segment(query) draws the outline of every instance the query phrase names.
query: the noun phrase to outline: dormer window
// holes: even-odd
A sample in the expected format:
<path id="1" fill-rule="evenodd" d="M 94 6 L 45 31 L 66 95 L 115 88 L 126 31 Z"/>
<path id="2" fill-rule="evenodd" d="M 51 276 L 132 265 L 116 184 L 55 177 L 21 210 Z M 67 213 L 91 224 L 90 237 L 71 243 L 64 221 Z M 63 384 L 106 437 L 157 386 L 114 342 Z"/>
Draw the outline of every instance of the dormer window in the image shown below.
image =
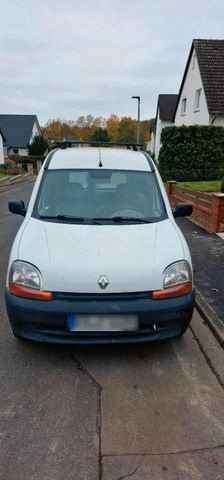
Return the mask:
<path id="1" fill-rule="evenodd" d="M 181 114 L 182 115 L 186 114 L 186 109 L 187 99 L 186 97 L 182 99 Z"/>
<path id="2" fill-rule="evenodd" d="M 197 89 L 195 95 L 195 111 L 199 111 L 200 109 L 200 105 L 201 93 L 202 89 L 200 88 L 201 89 Z"/>

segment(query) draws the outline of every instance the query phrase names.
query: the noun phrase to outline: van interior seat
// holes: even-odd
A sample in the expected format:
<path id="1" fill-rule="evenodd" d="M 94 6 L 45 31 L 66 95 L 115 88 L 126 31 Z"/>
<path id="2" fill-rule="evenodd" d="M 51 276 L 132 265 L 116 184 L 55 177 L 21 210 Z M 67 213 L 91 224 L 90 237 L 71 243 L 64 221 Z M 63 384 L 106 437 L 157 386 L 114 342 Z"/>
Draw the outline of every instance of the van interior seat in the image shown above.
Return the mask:
<path id="1" fill-rule="evenodd" d="M 65 190 L 60 203 L 60 207 L 62 214 L 69 215 L 80 216 L 84 216 L 89 217 L 91 214 L 91 205 L 88 194 L 80 183 L 74 182 L 69 184 Z"/>

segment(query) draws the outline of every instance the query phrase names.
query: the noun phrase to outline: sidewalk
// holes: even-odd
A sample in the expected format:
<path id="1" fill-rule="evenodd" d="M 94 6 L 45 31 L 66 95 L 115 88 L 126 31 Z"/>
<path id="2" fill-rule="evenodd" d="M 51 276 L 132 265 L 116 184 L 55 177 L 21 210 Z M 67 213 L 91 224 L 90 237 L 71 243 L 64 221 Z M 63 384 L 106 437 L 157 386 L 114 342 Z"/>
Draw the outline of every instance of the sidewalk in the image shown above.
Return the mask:
<path id="1" fill-rule="evenodd" d="M 201 300 L 205 305 L 205 309 L 209 306 L 214 313 L 217 320 L 220 324 L 222 330 L 224 326 L 224 240 L 215 234 L 209 233 L 186 218 L 178 218 L 177 223 L 185 237 L 190 249 L 192 258 L 194 275 L 194 282 L 198 292 L 199 304 Z"/>

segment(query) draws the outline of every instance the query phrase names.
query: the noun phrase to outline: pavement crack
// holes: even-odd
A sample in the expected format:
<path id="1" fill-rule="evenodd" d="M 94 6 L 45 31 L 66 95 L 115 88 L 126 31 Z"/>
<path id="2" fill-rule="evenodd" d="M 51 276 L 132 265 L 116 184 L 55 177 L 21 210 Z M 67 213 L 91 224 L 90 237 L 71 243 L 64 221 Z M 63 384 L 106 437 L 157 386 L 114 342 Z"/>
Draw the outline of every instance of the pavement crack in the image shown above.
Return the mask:
<path id="1" fill-rule="evenodd" d="M 82 371 L 90 380 L 100 391 L 102 390 L 102 386 L 97 381 L 90 373 L 83 364 L 83 363 L 78 360 L 73 354 L 73 352 L 71 352 L 72 359 L 77 363 L 77 365 L 78 369 Z"/>
<path id="2" fill-rule="evenodd" d="M 116 479 L 117 480 L 121 480 L 132 477 L 139 469 L 141 467 L 142 461 L 141 461 L 139 465 L 131 472 L 127 474 L 121 476 Z"/>
<path id="3" fill-rule="evenodd" d="M 207 364 L 211 371 L 215 376 L 220 386 L 224 389 L 224 384 L 218 373 L 212 363 L 205 351 L 198 337 L 195 333 L 191 325 L 190 328 L 190 329 L 194 339 L 195 339 L 197 343 L 199 348 L 203 355 Z"/>
<path id="4" fill-rule="evenodd" d="M 103 465 L 102 461 L 101 440 L 101 433 L 102 427 L 101 429 L 102 421 L 102 411 L 101 407 L 102 401 L 102 387 L 99 383 L 91 374 L 83 364 L 83 363 L 76 358 L 73 354 L 73 350 L 71 350 L 71 355 L 72 359 L 76 362 L 78 368 L 90 381 L 97 391 L 98 407 L 98 425 L 99 447 L 99 480 L 103 479 Z"/>
<path id="5" fill-rule="evenodd" d="M 133 457 L 162 456 L 173 456 L 177 455 L 194 454 L 205 452 L 213 451 L 219 449 L 224 449 L 224 444 L 220 444 L 214 446 L 197 448 L 195 449 L 189 449 L 177 451 L 163 452 L 156 452 L 152 453 L 148 452 L 130 453 L 126 453 L 128 452 L 117 454 L 113 453 L 103 454 L 103 458 L 106 457 Z"/>

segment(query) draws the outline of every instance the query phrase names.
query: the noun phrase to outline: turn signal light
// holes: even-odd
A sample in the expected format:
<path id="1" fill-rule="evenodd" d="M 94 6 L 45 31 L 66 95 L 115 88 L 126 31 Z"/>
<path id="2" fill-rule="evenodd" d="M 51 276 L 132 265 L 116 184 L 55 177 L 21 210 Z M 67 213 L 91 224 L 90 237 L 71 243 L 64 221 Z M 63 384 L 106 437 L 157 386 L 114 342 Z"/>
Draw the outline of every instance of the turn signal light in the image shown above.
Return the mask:
<path id="1" fill-rule="evenodd" d="M 190 293 L 192 290 L 192 282 L 185 282 L 187 283 L 177 285 L 161 290 L 159 290 L 152 292 L 152 298 L 156 300 L 159 299 L 164 299 L 173 298 L 186 295 Z"/>
<path id="2" fill-rule="evenodd" d="M 49 301 L 53 299 L 53 296 L 52 292 L 39 290 L 19 284 L 11 283 L 9 283 L 9 292 L 14 295 L 20 297 L 32 299 L 36 300 L 40 300 Z"/>

